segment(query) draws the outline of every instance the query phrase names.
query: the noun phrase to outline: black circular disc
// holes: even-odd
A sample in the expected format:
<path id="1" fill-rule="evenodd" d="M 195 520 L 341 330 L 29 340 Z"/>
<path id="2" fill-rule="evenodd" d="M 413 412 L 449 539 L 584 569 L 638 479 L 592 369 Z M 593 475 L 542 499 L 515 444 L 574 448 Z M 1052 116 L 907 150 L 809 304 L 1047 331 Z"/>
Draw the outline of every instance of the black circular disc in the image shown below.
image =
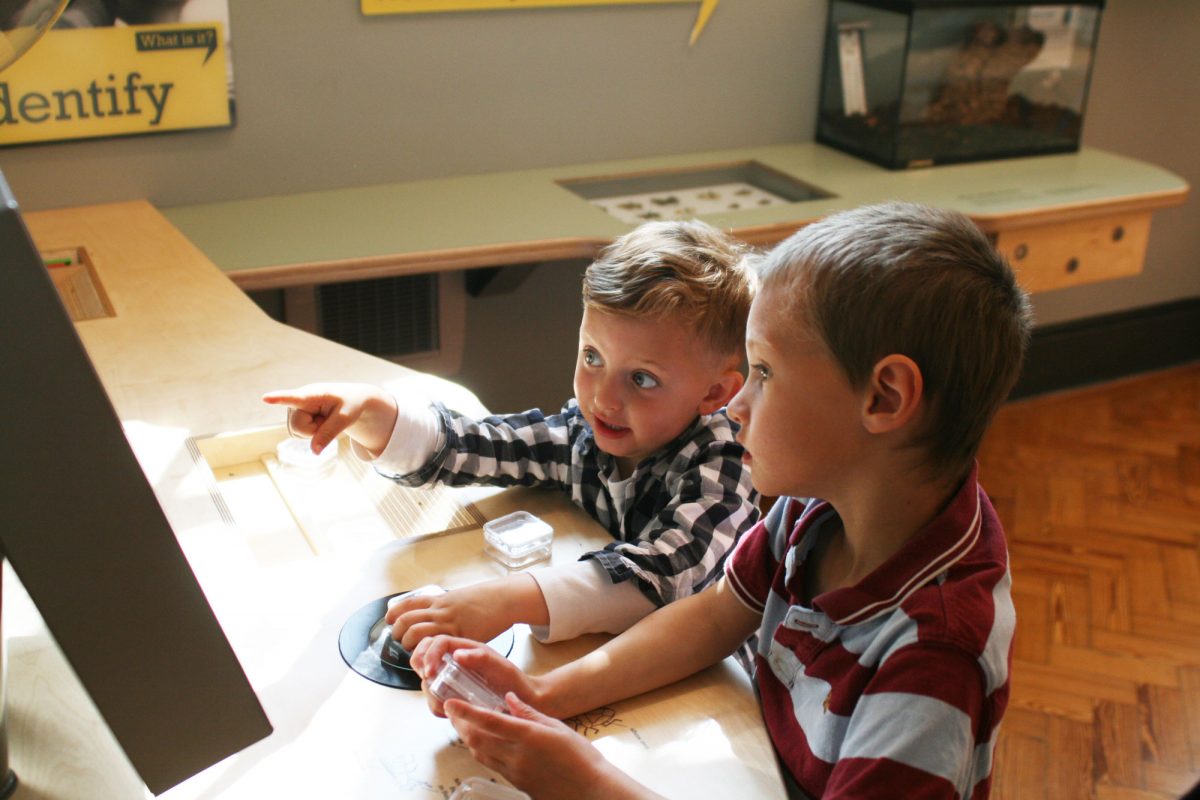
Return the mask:
<path id="1" fill-rule="evenodd" d="M 340 631 L 338 645 L 343 660 L 354 672 L 381 685 L 408 690 L 420 690 L 421 678 L 408 666 L 407 653 L 391 640 L 390 628 L 384 620 L 389 600 L 405 592 L 399 592 L 370 602 L 354 613 L 346 622 Z M 507 658 L 511 652 L 514 644 L 514 634 L 510 628 L 487 643 Z"/>

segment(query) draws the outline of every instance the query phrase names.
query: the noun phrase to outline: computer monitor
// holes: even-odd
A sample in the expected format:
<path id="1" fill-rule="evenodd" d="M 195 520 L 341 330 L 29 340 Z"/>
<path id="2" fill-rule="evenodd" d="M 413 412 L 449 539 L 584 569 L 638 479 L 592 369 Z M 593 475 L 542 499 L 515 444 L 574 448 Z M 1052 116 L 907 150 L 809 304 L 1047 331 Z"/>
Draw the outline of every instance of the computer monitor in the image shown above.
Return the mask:
<path id="1" fill-rule="evenodd" d="M 0 448 L 0 546 L 73 669 L 143 781 L 155 795 L 270 734 L 273 730 L 232 648 L 219 625 L 124 434 L 122 426 L 21 217 L 17 203 L 0 172 L 0 409 L 5 433 Z"/>

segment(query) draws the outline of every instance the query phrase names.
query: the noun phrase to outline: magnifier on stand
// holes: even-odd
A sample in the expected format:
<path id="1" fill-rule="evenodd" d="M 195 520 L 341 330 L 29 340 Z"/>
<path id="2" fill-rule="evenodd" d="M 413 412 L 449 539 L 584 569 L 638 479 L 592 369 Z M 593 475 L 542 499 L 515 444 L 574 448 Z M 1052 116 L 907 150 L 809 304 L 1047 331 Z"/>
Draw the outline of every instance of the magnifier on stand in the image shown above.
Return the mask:
<path id="1" fill-rule="evenodd" d="M 427 585 L 416 589 L 380 598 L 365 605 L 348 619 L 340 632 L 338 646 L 343 659 L 349 668 L 363 677 L 381 685 L 406 690 L 420 690 L 422 680 L 409 665 L 409 655 L 392 636 L 391 626 L 387 624 L 385 616 L 391 603 L 402 597 L 414 595 L 435 596 L 444 594 L 446 590 L 436 585 Z M 504 657 L 510 656 L 514 644 L 514 634 L 510 628 L 487 643 Z"/>
<path id="2" fill-rule="evenodd" d="M 69 0 L 27 0 L 14 3 L 0 0 L 0 73 L 36 44 L 43 34 L 51 27 L 68 4 Z M 6 666 L 6 653 L 2 630 L 0 630 L 0 799 L 10 797 L 17 787 L 17 777 L 9 766 L 4 684 Z M 0 550 L 0 570 L 6 555 Z M 2 578 L 0 578 L 0 600 L 2 600 Z"/>

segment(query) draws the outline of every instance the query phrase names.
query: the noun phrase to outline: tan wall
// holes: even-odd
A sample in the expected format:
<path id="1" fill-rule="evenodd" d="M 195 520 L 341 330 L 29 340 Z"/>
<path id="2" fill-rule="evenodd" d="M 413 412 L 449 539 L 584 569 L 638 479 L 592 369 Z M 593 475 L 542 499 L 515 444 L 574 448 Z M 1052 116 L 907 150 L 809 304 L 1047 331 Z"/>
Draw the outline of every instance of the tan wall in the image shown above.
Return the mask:
<path id="1" fill-rule="evenodd" d="M 727 0 L 720 5 L 695 48 L 687 45 L 699 4 L 634 5 L 366 17 L 359 12 L 359 0 L 228 0 L 237 118 L 234 129 L 30 147 L 0 149 L 0 163 L 24 206 L 33 209 L 143 197 L 167 206 L 434 177 L 790 141 L 811 135 L 825 0 Z"/>

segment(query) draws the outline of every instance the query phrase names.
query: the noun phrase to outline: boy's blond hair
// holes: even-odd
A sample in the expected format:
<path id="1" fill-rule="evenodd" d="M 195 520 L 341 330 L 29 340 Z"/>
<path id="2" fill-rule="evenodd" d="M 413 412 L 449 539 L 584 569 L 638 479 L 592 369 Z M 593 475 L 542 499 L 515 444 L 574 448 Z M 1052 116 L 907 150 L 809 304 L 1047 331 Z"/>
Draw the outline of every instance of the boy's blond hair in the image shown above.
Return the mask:
<path id="1" fill-rule="evenodd" d="M 963 214 L 907 203 L 887 203 L 834 214 L 802 229 L 765 257 L 759 273 L 764 285 L 781 285 L 791 295 L 788 304 L 819 335 L 854 387 L 863 388 L 878 360 L 895 352 L 909 357 L 920 367 L 928 409 L 921 432 L 912 443 L 926 448 L 929 462 L 940 475 L 960 477 L 971 468 L 986 428 L 1018 378 L 1033 323 L 1029 301 L 1005 259 L 996 252 L 982 232 Z"/>
<path id="2" fill-rule="evenodd" d="M 756 280 L 746 261 L 750 249 L 708 224 L 695 220 L 647 222 L 600 251 L 583 276 L 583 307 L 621 315 L 657 319 L 672 316 L 691 328 L 714 353 L 724 356 L 743 352 L 745 328 Z"/>

